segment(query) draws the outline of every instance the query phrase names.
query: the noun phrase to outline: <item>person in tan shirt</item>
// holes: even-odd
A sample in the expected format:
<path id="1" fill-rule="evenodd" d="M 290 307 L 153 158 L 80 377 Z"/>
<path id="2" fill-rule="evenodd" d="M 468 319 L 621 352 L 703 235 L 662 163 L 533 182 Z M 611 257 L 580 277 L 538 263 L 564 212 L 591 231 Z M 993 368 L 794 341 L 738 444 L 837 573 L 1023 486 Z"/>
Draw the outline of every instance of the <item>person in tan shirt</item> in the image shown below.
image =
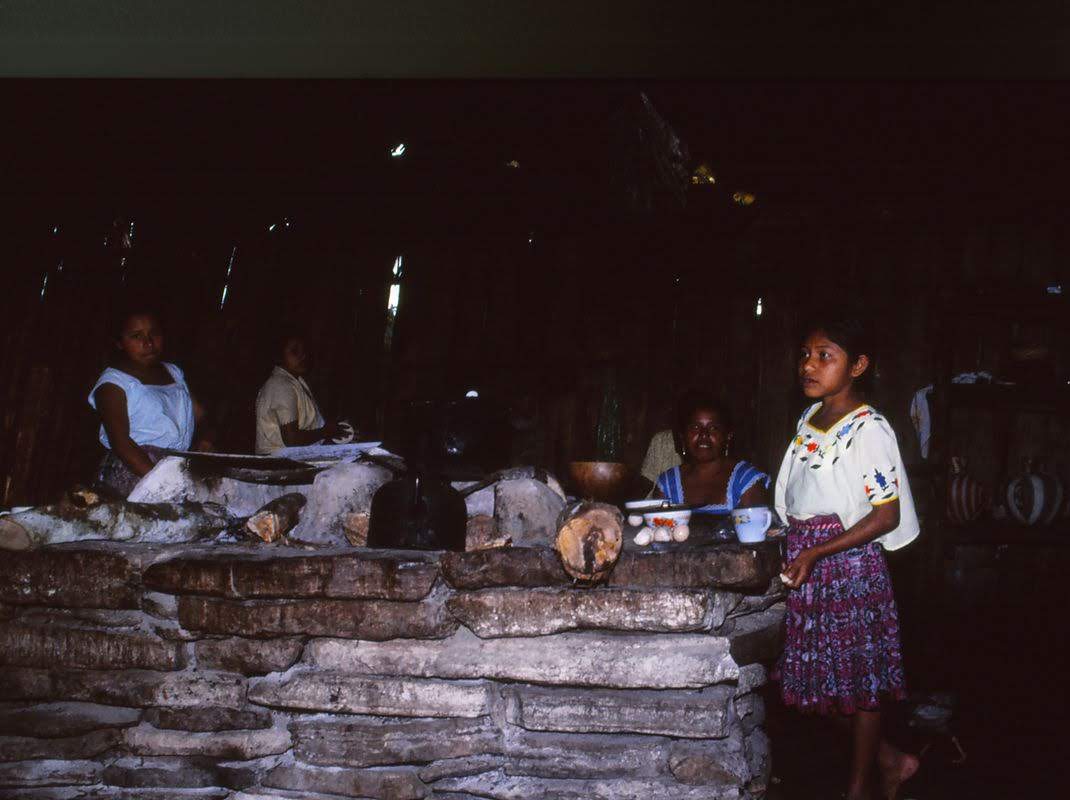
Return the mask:
<path id="1" fill-rule="evenodd" d="M 281 339 L 277 363 L 268 379 L 259 391 L 256 401 L 256 434 L 255 453 L 268 454 L 283 447 L 309 445 L 337 436 L 340 428 L 337 422 L 326 422 L 304 378 L 309 364 L 308 351 L 304 339 L 299 335 L 287 335 Z"/>

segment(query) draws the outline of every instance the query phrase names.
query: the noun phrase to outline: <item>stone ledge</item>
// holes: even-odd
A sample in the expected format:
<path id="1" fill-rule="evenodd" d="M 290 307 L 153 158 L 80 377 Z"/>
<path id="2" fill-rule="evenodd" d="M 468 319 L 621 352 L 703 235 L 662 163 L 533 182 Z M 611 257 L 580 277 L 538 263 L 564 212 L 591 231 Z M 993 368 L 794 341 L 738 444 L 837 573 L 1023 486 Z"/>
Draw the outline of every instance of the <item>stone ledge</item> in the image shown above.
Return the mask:
<path id="1" fill-rule="evenodd" d="M 734 694 L 731 686 L 713 686 L 698 692 L 677 692 L 622 690 L 566 690 L 525 687 L 505 689 L 508 700 L 507 721 L 528 730 L 586 733 L 629 733 L 703 739 L 725 737 L 729 732 L 729 704 Z"/>
<path id="2" fill-rule="evenodd" d="M 0 562 L 0 602 L 16 605 L 44 605 L 56 607 L 135 609 L 139 607 L 140 593 L 140 574 L 127 559 L 118 554 L 91 549 L 65 550 L 51 547 L 19 552 L 6 551 Z"/>
<path id="3" fill-rule="evenodd" d="M 73 628 L 33 626 L 9 623 L 0 625 L 0 665 L 49 668 L 66 667 L 89 669 L 129 669 L 173 670 L 178 668 L 179 649 L 176 645 L 148 636 L 111 633 Z"/>
<path id="4" fill-rule="evenodd" d="M 399 720 L 375 717 L 363 717 L 345 721 L 298 720 L 291 724 L 294 741 L 294 755 L 300 761 L 319 766 L 358 767 L 425 763 L 437 760 L 479 755 L 502 753 L 501 731 L 490 718 L 464 719 Z"/>
<path id="5" fill-rule="evenodd" d="M 355 552 L 351 549 L 330 555 L 308 555 L 307 551 L 272 551 L 241 555 L 193 557 L 177 557 L 154 564 L 146 570 L 143 580 L 147 588 L 165 593 L 206 595 L 233 599 L 292 598 L 374 599 L 404 601 L 417 601 L 427 596 L 439 574 L 437 565 L 428 554 L 410 553 L 391 555 L 382 551 Z"/>
<path id="6" fill-rule="evenodd" d="M 372 769 L 318 768 L 300 764 L 281 764 L 270 771 L 262 782 L 264 786 L 283 790 L 324 793 L 368 800 L 420 800 L 428 795 L 430 791 L 412 768 Z"/>
<path id="7" fill-rule="evenodd" d="M 699 550 L 657 553 L 624 551 L 606 583 L 610 587 L 724 589 L 746 592 L 760 592 L 766 589 L 772 577 L 779 573 L 779 551 L 775 544 L 765 544 L 758 547 L 733 544 Z"/>
<path id="8" fill-rule="evenodd" d="M 492 685 L 484 682 L 455 682 L 432 679 L 381 676 L 367 677 L 303 670 L 282 678 L 273 677 L 252 682 L 248 694 L 250 702 L 274 708 L 397 717 L 440 717 L 475 718 L 489 714 Z"/>
<path id="9" fill-rule="evenodd" d="M 544 797 L 556 800 L 622 800 L 626 798 L 649 800 L 738 800 L 740 794 L 737 786 L 691 786 L 671 780 L 612 779 L 580 780 L 521 777 L 506 776 L 502 771 L 475 776 L 443 780 L 435 784 L 435 796 L 439 798 L 441 792 L 454 792 L 495 800 L 531 800 Z"/>
<path id="10" fill-rule="evenodd" d="M 462 627 L 452 638 L 438 641 L 400 640 L 377 642 L 322 639 L 311 641 L 306 648 L 306 661 L 317 668 L 361 674 L 472 679 L 483 678 L 523 681 L 537 684 L 591 686 L 619 688 L 698 688 L 738 679 L 738 668 L 728 652 L 728 638 L 699 634 L 626 635 L 573 633 L 527 638 L 480 639 Z"/>
<path id="11" fill-rule="evenodd" d="M 449 599 L 446 607 L 460 622 L 482 638 L 510 636 L 536 636 L 575 630 L 601 629 L 618 631 L 685 632 L 713 629 L 722 624 L 728 611 L 738 603 L 738 596 L 727 592 L 662 589 L 656 590 L 540 588 L 525 589 L 505 588 L 460 593 Z"/>
<path id="12" fill-rule="evenodd" d="M 425 601 L 412 603 L 377 600 L 278 600 L 236 601 L 212 598 L 184 596 L 179 599 L 179 621 L 185 629 L 212 634 L 224 634 L 261 638 L 297 635 L 334 636 L 380 640 L 399 638 L 441 638 L 451 635 L 458 625 L 446 612 L 442 602 Z"/>
<path id="13" fill-rule="evenodd" d="M 462 553 L 446 552 L 441 556 L 441 568 L 444 579 L 455 589 L 466 590 L 511 586 L 522 587 L 557 586 L 571 585 L 572 581 L 562 568 L 556 552 L 547 548 L 497 548 L 488 550 Z"/>
<path id="14" fill-rule="evenodd" d="M 300 657 L 304 644 L 303 638 L 298 637 L 266 640 L 237 637 L 230 637 L 221 639 L 204 639 L 194 643 L 194 653 L 197 667 L 249 675 L 262 675 L 273 672 L 280 672 L 289 669 Z"/>
<path id="15" fill-rule="evenodd" d="M 67 671 L 52 671 L 39 669 L 16 668 L 4 670 L 0 686 L 0 700 L 23 701 L 49 701 L 53 700 L 80 701 L 134 707 L 167 706 L 177 708 L 216 706 L 241 709 L 245 702 L 246 687 L 241 676 L 224 673 L 202 672 L 102 671 L 75 670 Z"/>
<path id="16" fill-rule="evenodd" d="M 0 731 L 10 736 L 32 736 L 40 738 L 62 738 L 79 735 L 106 728 L 120 728 L 137 725 L 142 712 L 138 709 L 74 702 L 62 702 L 26 706 L 22 704 L 6 704 L 0 708 Z M 9 679 L 5 673 L 4 680 Z"/>
<path id="17" fill-rule="evenodd" d="M 126 748 L 132 755 L 149 756 L 203 756 L 231 760 L 247 760 L 284 753 L 291 748 L 291 738 L 288 731 L 274 728 L 259 730 L 234 730 L 218 732 L 193 732 L 174 730 L 161 730 L 144 723 L 126 731 Z"/>

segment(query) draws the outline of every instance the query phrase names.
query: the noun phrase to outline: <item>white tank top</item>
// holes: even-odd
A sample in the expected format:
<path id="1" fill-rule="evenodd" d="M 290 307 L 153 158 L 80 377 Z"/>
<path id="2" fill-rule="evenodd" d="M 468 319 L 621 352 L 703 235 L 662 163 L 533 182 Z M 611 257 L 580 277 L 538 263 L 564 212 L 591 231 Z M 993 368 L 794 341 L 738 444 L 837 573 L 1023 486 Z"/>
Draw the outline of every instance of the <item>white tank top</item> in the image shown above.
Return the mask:
<path id="1" fill-rule="evenodd" d="M 137 444 L 173 449 L 188 450 L 192 441 L 194 426 L 192 399 L 182 371 L 173 364 L 165 362 L 165 366 L 175 382 L 165 385 L 147 385 L 131 375 L 115 368 L 108 368 L 104 370 L 93 387 L 88 399 L 91 406 L 96 409 L 95 393 L 100 386 L 106 383 L 114 384 L 124 391 L 126 397 L 131 439 Z M 104 426 L 100 426 L 99 439 L 106 448 L 111 449 Z"/>

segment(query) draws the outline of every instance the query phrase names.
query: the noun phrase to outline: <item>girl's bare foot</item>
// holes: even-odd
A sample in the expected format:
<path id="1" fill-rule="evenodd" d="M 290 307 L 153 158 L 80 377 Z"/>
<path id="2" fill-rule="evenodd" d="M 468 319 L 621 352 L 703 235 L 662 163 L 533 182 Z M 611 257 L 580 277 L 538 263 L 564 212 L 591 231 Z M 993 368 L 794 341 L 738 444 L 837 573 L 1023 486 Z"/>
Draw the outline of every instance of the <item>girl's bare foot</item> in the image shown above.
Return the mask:
<path id="1" fill-rule="evenodd" d="M 884 800 L 896 800 L 900 786 L 916 773 L 920 765 L 920 761 L 916 756 L 899 751 L 895 751 L 894 755 L 879 759 L 879 765 L 881 773 L 881 786 Z"/>

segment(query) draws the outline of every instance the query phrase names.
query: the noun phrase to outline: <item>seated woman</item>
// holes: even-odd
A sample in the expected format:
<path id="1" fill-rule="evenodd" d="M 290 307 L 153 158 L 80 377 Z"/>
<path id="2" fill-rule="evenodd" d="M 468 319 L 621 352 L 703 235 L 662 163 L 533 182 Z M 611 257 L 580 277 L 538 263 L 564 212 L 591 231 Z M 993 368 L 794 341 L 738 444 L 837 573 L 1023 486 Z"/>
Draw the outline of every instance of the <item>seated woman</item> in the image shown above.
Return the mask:
<path id="1" fill-rule="evenodd" d="M 337 422 L 326 423 L 304 377 L 308 370 L 308 353 L 304 338 L 297 333 L 285 333 L 279 338 L 275 366 L 270 376 L 258 393 L 256 401 L 256 432 L 255 453 L 267 454 L 284 447 L 310 445 L 339 435 L 340 427 Z"/>
<path id="2" fill-rule="evenodd" d="M 188 450 L 193 440 L 195 424 L 204 413 L 191 394 L 183 373 L 176 365 L 161 360 L 163 349 L 163 330 L 156 313 L 142 309 L 133 309 L 118 316 L 115 332 L 119 356 L 116 366 L 103 370 L 87 400 L 102 418 L 99 439 L 107 450 L 97 475 L 98 484 L 124 498 L 159 459 L 161 449 Z M 202 441 L 201 448 L 206 449 L 208 444 Z"/>
<path id="3" fill-rule="evenodd" d="M 683 446 L 683 465 L 665 470 L 659 475 L 657 481 L 658 494 L 674 502 L 698 506 L 696 513 L 726 514 L 735 508 L 768 505 L 769 477 L 748 462 L 732 458 L 729 454 L 729 447 L 733 434 L 731 420 L 725 407 L 707 393 L 692 393 L 683 398 L 677 413 L 677 434 Z"/>

